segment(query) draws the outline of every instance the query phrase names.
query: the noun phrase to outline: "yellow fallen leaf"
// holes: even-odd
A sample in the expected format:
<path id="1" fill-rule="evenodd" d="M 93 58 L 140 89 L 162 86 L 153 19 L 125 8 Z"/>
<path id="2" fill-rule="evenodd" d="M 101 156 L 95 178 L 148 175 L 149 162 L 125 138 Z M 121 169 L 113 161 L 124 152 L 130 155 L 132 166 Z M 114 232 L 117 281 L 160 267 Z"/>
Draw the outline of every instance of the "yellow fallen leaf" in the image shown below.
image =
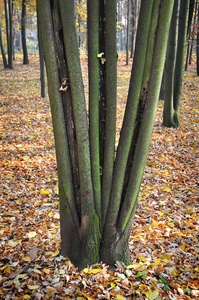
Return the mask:
<path id="1" fill-rule="evenodd" d="M 50 213 L 49 211 L 48 217 L 52 218 L 53 214 L 52 210 Z"/>
<path id="2" fill-rule="evenodd" d="M 57 212 L 54 216 L 55 219 L 60 219 L 60 214 L 58 213 Z"/>
<path id="3" fill-rule="evenodd" d="M 42 274 L 42 272 L 41 271 L 37 269 L 33 269 L 34 272 L 38 274 Z"/>
<path id="4" fill-rule="evenodd" d="M 161 260 L 159 257 L 154 263 L 153 265 L 158 266 L 156 265 L 160 264 Z"/>
<path id="5" fill-rule="evenodd" d="M 170 140 L 172 139 L 168 138 L 164 141 L 168 141 L 166 142 L 172 141 Z"/>
<path id="6" fill-rule="evenodd" d="M 171 261 L 167 259 L 163 261 L 165 262 L 163 263 L 169 263 Z"/>
<path id="7" fill-rule="evenodd" d="M 148 291 L 145 293 L 146 297 L 150 300 L 154 300 L 158 298 L 159 294 L 159 292 L 157 289 L 153 291 Z"/>
<path id="8" fill-rule="evenodd" d="M 31 238 L 35 237 L 37 234 L 35 231 L 30 232 L 28 233 L 28 237 Z"/>
<path id="9" fill-rule="evenodd" d="M 171 256 L 167 254 L 165 254 L 161 255 L 161 258 L 164 259 L 170 259 L 171 257 Z"/>
<path id="10" fill-rule="evenodd" d="M 175 269 L 173 269 L 172 274 L 173 275 L 177 276 L 177 274 L 178 276 L 180 272 Z"/>
<path id="11" fill-rule="evenodd" d="M 186 246 L 187 245 L 183 242 L 184 243 L 180 246 L 183 251 L 185 250 Z"/>
<path id="12" fill-rule="evenodd" d="M 154 227 L 158 227 L 159 223 L 160 222 L 154 221 L 152 223 L 153 228 Z"/>
<path id="13" fill-rule="evenodd" d="M 93 269 L 87 273 L 92 274 L 96 274 L 100 272 L 103 272 L 103 270 L 99 269 Z"/>
<path id="14" fill-rule="evenodd" d="M 53 252 L 52 251 L 48 251 L 44 253 L 46 254 L 45 255 L 49 256 L 53 254 Z"/>
<path id="15" fill-rule="evenodd" d="M 28 295 L 24 295 L 23 298 L 24 299 L 30 299 L 32 297 Z"/>
<path id="16" fill-rule="evenodd" d="M 90 297 L 84 293 L 82 293 L 88 300 L 92 300 L 95 299 Z"/>
<path id="17" fill-rule="evenodd" d="M 162 189 L 164 190 L 162 191 L 171 192 L 171 189 L 166 187 L 167 188 Z"/>
<path id="18" fill-rule="evenodd" d="M 33 290 L 37 289 L 41 286 L 37 285 L 27 285 L 28 289 Z"/>
<path id="19" fill-rule="evenodd" d="M 162 217 L 164 214 L 164 212 L 158 212 L 158 215 Z"/>
<path id="20" fill-rule="evenodd" d="M 30 256 L 26 256 L 22 258 L 24 261 L 31 262 L 32 261 Z"/>
<path id="21" fill-rule="evenodd" d="M 10 266 L 8 266 L 5 268 L 5 272 L 9 274 L 11 273 L 11 269 Z"/>
<path id="22" fill-rule="evenodd" d="M 17 241 L 11 240 L 8 241 L 8 246 L 13 247 L 15 247 L 17 245 Z"/>
<path id="23" fill-rule="evenodd" d="M 52 271 L 49 269 L 45 268 L 42 270 L 45 274 L 48 274 Z"/>
<path id="24" fill-rule="evenodd" d="M 125 298 L 121 295 L 117 295 L 117 298 L 115 299 L 120 300 L 124 300 Z"/>
<path id="25" fill-rule="evenodd" d="M 43 189 L 39 192 L 42 194 L 47 195 L 51 193 L 51 192 L 47 190 L 43 190 Z"/>
<path id="26" fill-rule="evenodd" d="M 59 250 L 55 251 L 51 256 L 53 257 L 57 256 L 60 252 Z"/>
<path id="27" fill-rule="evenodd" d="M 54 191 L 58 196 L 59 194 L 59 190 L 58 186 L 56 186 L 54 187 Z"/>
<path id="28" fill-rule="evenodd" d="M 89 272 L 88 268 L 84 268 L 83 271 L 83 272 L 87 274 Z"/>
<path id="29" fill-rule="evenodd" d="M 139 263 L 135 263 L 126 267 L 128 268 L 126 269 L 137 269 L 141 267 L 141 264 Z"/>
<path id="30" fill-rule="evenodd" d="M 193 269 L 197 272 L 199 272 L 199 268 L 197 268 Z"/>
<path id="31" fill-rule="evenodd" d="M 178 286 L 178 290 L 179 294 L 183 295 L 184 293 L 183 289 L 179 287 Z"/>

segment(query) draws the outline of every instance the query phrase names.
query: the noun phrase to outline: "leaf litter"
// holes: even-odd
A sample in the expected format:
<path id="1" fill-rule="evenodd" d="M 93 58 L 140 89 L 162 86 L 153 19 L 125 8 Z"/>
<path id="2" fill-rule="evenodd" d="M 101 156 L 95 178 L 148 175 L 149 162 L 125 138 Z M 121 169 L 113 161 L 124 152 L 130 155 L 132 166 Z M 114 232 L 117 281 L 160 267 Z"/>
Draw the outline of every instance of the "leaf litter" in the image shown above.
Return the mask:
<path id="1" fill-rule="evenodd" d="M 196 75 L 195 66 L 190 66 L 190 71 L 185 73 L 184 78 L 180 122 L 180 127 L 175 129 L 162 127 L 162 101 L 159 102 L 148 158 L 143 178 L 135 217 L 129 242 L 132 260 L 132 264 L 126 267 L 119 261 L 113 269 L 102 263 L 90 266 L 81 271 L 77 270 L 68 259 L 60 256 L 58 182 L 49 100 L 40 98 L 39 67 L 38 56 L 32 55 L 28 66 L 22 65 L 22 56 L 16 56 L 15 70 L 4 70 L 0 64 L 0 84 L 1 88 L 0 99 L 0 168 L 1 172 L 0 185 L 0 299 L 79 299 L 150 299 L 199 299 L 199 219 L 198 184 L 199 172 L 198 168 L 199 152 L 198 148 L 199 114 L 199 79 Z M 118 93 L 117 134 L 121 126 L 131 66 L 125 66 L 125 58 L 121 56 L 118 61 Z M 83 57 L 81 66 L 86 70 Z M 85 89 L 88 85 L 85 78 Z"/>

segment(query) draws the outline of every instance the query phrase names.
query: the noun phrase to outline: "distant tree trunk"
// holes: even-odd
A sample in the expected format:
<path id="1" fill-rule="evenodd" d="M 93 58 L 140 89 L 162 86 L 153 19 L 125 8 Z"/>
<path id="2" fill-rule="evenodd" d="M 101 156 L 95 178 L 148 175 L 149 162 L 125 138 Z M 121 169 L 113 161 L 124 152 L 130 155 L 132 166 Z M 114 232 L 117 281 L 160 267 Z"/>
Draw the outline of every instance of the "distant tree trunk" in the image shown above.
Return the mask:
<path id="1" fill-rule="evenodd" d="M 128 243 L 132 227 L 132 223 L 152 133 L 165 59 L 169 28 L 174 0 L 164 0 L 142 1 L 139 20 L 135 52 L 124 119 L 117 151 L 115 153 L 117 68 L 116 45 L 116 0 L 87 0 L 88 9 L 89 77 L 89 117 L 87 115 L 85 98 L 74 16 L 74 6 L 72 0 L 40 0 L 38 4 L 38 8 L 48 81 L 48 88 L 52 115 L 56 152 L 59 183 L 61 241 L 61 254 L 69 257 L 74 264 L 80 268 L 101 261 L 114 265 L 118 260 L 126 264 L 130 264 L 130 256 Z M 103 156 L 103 164 L 100 169 L 100 157 L 99 129 L 101 125 L 99 101 L 101 83 L 99 81 L 101 71 L 96 57 L 105 64 L 106 70 L 105 74 L 106 96 L 104 100 L 106 109 Z M 105 28 L 103 34 L 105 38 L 105 55 L 99 51 L 100 31 L 100 23 L 98 15 L 98 7 L 100 12 L 100 19 L 104 14 Z M 62 74 L 66 74 L 69 87 L 64 93 L 59 91 Z M 104 6 L 104 12 L 100 11 Z"/>
<path id="2" fill-rule="evenodd" d="M 117 10 L 117 15 L 118 27 L 119 25 L 118 30 L 118 38 L 119 44 L 118 51 L 122 51 L 123 49 L 123 43 L 122 28 L 122 1 L 118 1 Z"/>
<path id="3" fill-rule="evenodd" d="M 128 65 L 128 61 L 129 57 L 128 58 L 129 54 L 129 16 L 130 4 L 130 0 L 127 0 L 127 30 L 126 45 L 126 65 Z"/>
<path id="4" fill-rule="evenodd" d="M 2 34 L 1 23 L 1 18 L 0 20 L 0 44 L 2 56 L 4 66 L 4 70 L 5 69 L 8 67 L 5 53 L 3 42 Z"/>
<path id="5" fill-rule="evenodd" d="M 79 12 L 78 15 L 78 39 L 79 43 L 78 41 L 79 47 L 80 49 L 81 45 L 81 18 Z M 82 0 L 79 0 L 79 6 L 81 2 L 81 1 Z"/>
<path id="6" fill-rule="evenodd" d="M 21 25 L 22 41 L 23 57 L 23 64 L 29 64 L 28 53 L 26 39 L 26 0 L 22 0 L 22 10 Z"/>
<path id="7" fill-rule="evenodd" d="M 131 16 L 132 22 L 132 29 L 131 46 L 131 52 L 130 57 L 132 58 L 134 54 L 135 46 L 136 37 L 137 27 L 137 23 L 138 7 L 138 0 L 132 0 L 132 6 L 131 4 L 132 10 L 131 9 L 132 13 L 131 11 L 132 18 Z"/>
<path id="8" fill-rule="evenodd" d="M 44 98 L 46 97 L 46 93 L 45 78 L 45 68 L 44 53 L 42 41 L 40 27 L 38 19 L 38 10 L 37 12 L 37 24 L 38 40 L 39 50 L 40 66 L 40 74 L 41 90 L 41 97 Z M 38 9 L 38 0 L 37 1 L 37 11 Z"/>
<path id="9" fill-rule="evenodd" d="M 12 25 L 12 13 L 11 0 L 5 0 L 4 3 L 5 10 L 6 28 L 7 44 L 8 62 L 8 67 L 9 69 L 13 69 L 13 42 Z"/>
<path id="10" fill-rule="evenodd" d="M 9 26 L 10 24 L 9 19 L 9 15 L 8 4 L 7 0 L 4 0 L 5 16 L 6 26 L 6 30 L 7 46 L 7 52 L 9 56 L 10 50 L 10 31 Z"/>
<path id="11" fill-rule="evenodd" d="M 13 61 L 14 53 L 13 36 L 13 31 L 12 16 L 13 16 L 12 11 L 13 11 L 12 6 L 12 0 L 8 0 L 9 16 L 9 28 L 10 32 L 9 39 L 10 48 L 10 52 L 8 56 L 8 64 L 10 69 L 13 69 L 14 68 Z"/>
<path id="12" fill-rule="evenodd" d="M 197 74 L 199 77 L 199 7 L 198 5 L 197 12 L 197 22 L 198 26 L 197 31 L 197 37 L 196 48 L 197 62 Z"/>
<path id="13" fill-rule="evenodd" d="M 164 102 L 163 121 L 163 125 L 167 127 L 178 127 L 179 125 L 180 102 L 182 89 L 182 85 L 184 65 L 184 57 L 186 41 L 187 27 L 189 0 L 176 0 L 174 6 L 169 36 L 168 46 L 165 65 L 164 78 Z"/>
<path id="14" fill-rule="evenodd" d="M 195 35 L 196 34 L 192 33 L 191 42 L 189 48 L 190 49 L 189 52 L 188 63 L 191 64 L 192 62 L 192 57 L 194 42 Z M 195 4 L 194 10 L 194 14 L 193 27 L 193 31 L 195 30 L 194 28 L 197 24 L 196 25 L 197 17 L 198 3 L 197 1 L 193 3 Z"/>

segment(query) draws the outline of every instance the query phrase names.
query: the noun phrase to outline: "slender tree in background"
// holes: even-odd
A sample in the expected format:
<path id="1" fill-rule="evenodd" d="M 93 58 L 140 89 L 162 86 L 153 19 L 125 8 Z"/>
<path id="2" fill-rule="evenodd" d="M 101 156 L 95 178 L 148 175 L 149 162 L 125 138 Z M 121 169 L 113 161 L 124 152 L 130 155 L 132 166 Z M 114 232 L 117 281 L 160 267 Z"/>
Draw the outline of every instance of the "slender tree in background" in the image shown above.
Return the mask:
<path id="1" fill-rule="evenodd" d="M 129 47 L 129 20 L 130 16 L 129 18 L 130 12 L 130 0 L 127 0 L 127 31 L 126 46 L 126 65 L 128 65 Z"/>
<path id="2" fill-rule="evenodd" d="M 39 51 L 40 67 L 40 75 L 41 91 L 41 97 L 44 98 L 46 97 L 46 93 L 45 76 L 45 65 L 44 54 L 42 40 L 41 36 L 40 27 L 38 20 L 38 17 L 37 20 L 37 27 L 38 39 Z M 38 15 L 38 8 L 37 10 L 37 17 Z M 37 1 L 37 8 L 38 6 L 38 0 Z"/>
<path id="3" fill-rule="evenodd" d="M 2 56 L 4 68 L 5 70 L 8 66 L 6 57 L 5 52 L 3 41 L 2 33 L 1 22 L 1 18 L 0 21 L 0 44 Z"/>
<path id="4" fill-rule="evenodd" d="M 197 7 L 197 36 L 196 45 L 196 49 L 197 65 L 197 74 L 199 77 L 199 4 Z"/>
<path id="5" fill-rule="evenodd" d="M 189 9 L 188 23 L 187 30 L 187 40 L 188 38 L 187 52 L 185 66 L 185 71 L 187 70 L 188 64 L 188 63 L 191 64 L 192 60 L 192 56 L 194 43 L 195 37 L 195 30 L 197 27 L 197 10 L 198 2 L 194 0 L 190 0 Z"/>
<path id="6" fill-rule="evenodd" d="M 170 29 L 168 45 L 165 65 L 164 78 L 164 102 L 163 121 L 163 125 L 167 127 L 179 127 L 180 102 L 181 98 L 183 75 L 184 65 L 184 58 L 186 41 L 187 29 L 187 24 L 189 8 L 189 0 L 176 0 L 175 2 L 171 24 Z"/>
<path id="7" fill-rule="evenodd" d="M 131 19 L 132 27 L 131 44 L 131 53 L 130 57 L 132 58 L 134 54 L 135 44 L 137 28 L 138 11 L 138 0 L 132 0 L 131 3 Z"/>
<path id="8" fill-rule="evenodd" d="M 196 10 L 197 4 L 198 3 L 194 1 L 196 0 L 190 0 L 189 7 L 188 23 L 187 28 L 187 50 L 185 66 L 185 71 L 187 70 L 188 66 L 188 60 L 190 64 L 191 62 L 191 56 L 193 45 L 193 43 L 194 35 L 192 31 L 195 26 L 196 15 L 196 11 L 194 14 L 194 10 Z M 194 19 L 193 17 L 194 15 Z"/>
<path id="9" fill-rule="evenodd" d="M 22 0 L 22 7 L 21 24 L 22 41 L 23 57 L 23 64 L 29 64 L 28 53 L 26 39 L 26 0 Z"/>
<path id="10" fill-rule="evenodd" d="M 13 69 L 13 38 L 12 21 L 12 1 L 10 0 L 4 0 L 5 17 L 6 23 L 6 30 L 7 44 L 8 62 L 8 67 L 9 69 Z"/>
<path id="11" fill-rule="evenodd" d="M 137 200 L 152 133 L 165 59 L 169 29 L 174 0 L 142 0 L 137 36 L 135 52 L 124 119 L 117 152 L 115 152 L 116 114 L 117 93 L 116 95 L 117 81 L 116 20 L 117 0 L 88 0 L 88 59 L 89 81 L 89 128 L 76 32 L 73 0 L 38 0 L 38 6 L 39 19 L 44 50 L 55 141 L 59 183 L 61 243 L 61 254 L 69 257 L 74 264 L 80 268 L 96 262 L 102 261 L 112 265 L 118 260 L 128 264 L 130 260 L 128 244 Z M 104 143 L 101 149 L 100 138 L 102 122 L 101 118 L 100 101 L 104 103 L 103 109 L 105 129 L 103 133 Z M 101 82 L 105 85 L 106 94 L 101 93 Z M 102 73 L 100 68 L 101 64 L 105 65 L 106 71 Z M 105 53 L 100 52 L 103 43 L 105 47 Z M 101 19 L 104 13 L 105 29 Z M 102 81 L 104 73 L 106 78 Z M 103 95 L 104 99 L 99 99 Z M 101 43 L 100 38 L 104 39 Z"/>

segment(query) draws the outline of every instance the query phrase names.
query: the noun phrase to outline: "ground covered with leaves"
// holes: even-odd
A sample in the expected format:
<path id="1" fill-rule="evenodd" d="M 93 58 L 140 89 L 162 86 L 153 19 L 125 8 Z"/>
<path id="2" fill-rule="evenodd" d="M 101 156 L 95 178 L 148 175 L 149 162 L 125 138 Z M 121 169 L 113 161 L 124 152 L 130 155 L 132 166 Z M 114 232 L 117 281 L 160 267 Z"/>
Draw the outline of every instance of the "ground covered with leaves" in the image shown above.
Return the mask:
<path id="1" fill-rule="evenodd" d="M 132 265 L 125 266 L 118 262 L 114 270 L 101 263 L 78 271 L 69 260 L 58 255 L 60 247 L 59 220 L 58 182 L 49 102 L 48 98 L 40 99 L 40 90 L 38 56 L 32 56 L 28 66 L 22 65 L 22 57 L 16 56 L 14 71 L 6 70 L 0 64 L 0 225 L 0 299 L 79 299 L 150 299 L 199 299 L 199 181 L 199 153 L 198 142 L 199 120 L 199 81 L 193 64 L 185 74 L 184 79 L 180 127 L 176 129 L 162 128 L 162 100 L 159 104 L 150 149 L 142 183 L 141 190 L 130 241 L 130 248 L 132 256 Z M 131 66 L 125 66 L 125 61 L 119 57 L 118 82 L 118 133 L 122 120 Z"/>

